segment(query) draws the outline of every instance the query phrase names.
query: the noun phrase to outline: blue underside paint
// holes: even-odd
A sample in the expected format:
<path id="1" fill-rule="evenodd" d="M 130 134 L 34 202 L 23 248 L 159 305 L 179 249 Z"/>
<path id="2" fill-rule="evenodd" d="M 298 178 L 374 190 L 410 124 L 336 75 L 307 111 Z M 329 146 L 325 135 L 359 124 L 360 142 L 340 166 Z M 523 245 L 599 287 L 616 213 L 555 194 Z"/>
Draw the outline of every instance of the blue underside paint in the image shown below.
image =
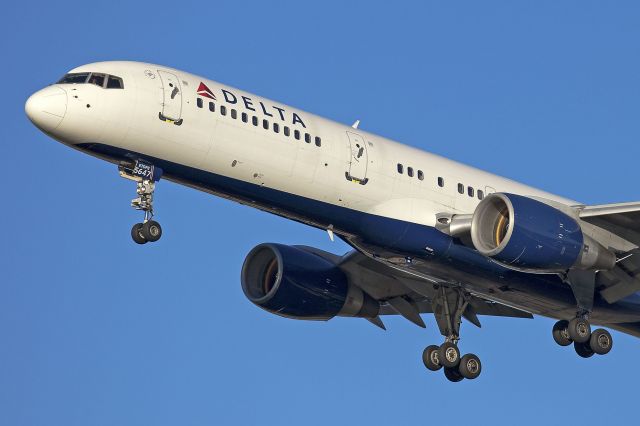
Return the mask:
<path id="1" fill-rule="evenodd" d="M 102 144 L 87 143 L 76 146 L 81 150 L 112 162 L 142 159 L 162 168 L 166 177 L 218 193 L 295 220 L 325 229 L 332 224 L 336 233 L 358 235 L 357 240 L 347 239 L 347 241 L 368 249 L 369 253 L 383 257 L 394 256 L 412 257 L 416 259 L 406 268 L 437 276 L 449 281 L 476 284 L 475 291 L 509 286 L 505 291 L 519 291 L 509 296 L 520 295 L 522 302 L 531 296 L 537 299 L 537 307 L 551 302 L 550 309 L 574 309 L 575 303 L 571 290 L 558 275 L 542 275 L 523 273 L 506 268 L 432 227 L 362 212 L 216 174 Z M 638 312 L 640 299 L 633 295 L 617 304 L 616 310 L 625 306 L 626 314 Z M 613 315 L 613 306 L 597 298 L 594 314 L 598 308 L 608 310 L 607 315 Z"/>

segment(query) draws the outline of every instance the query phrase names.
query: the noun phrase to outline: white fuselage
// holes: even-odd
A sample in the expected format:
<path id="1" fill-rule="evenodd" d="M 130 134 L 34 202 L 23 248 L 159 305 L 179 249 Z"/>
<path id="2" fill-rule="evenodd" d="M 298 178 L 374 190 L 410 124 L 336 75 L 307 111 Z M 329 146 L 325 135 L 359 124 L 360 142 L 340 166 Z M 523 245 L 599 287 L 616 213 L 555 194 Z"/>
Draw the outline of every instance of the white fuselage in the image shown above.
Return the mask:
<path id="1" fill-rule="evenodd" d="M 376 244 L 394 256 L 402 256 L 402 250 L 395 252 L 394 241 L 410 241 L 413 232 L 425 232 L 417 243 L 427 257 L 434 251 L 430 244 L 449 244 L 435 228 L 444 215 L 471 215 L 484 196 L 495 191 L 535 198 L 579 219 L 573 208 L 578 203 L 370 133 L 182 71 L 156 65 L 136 62 L 102 62 L 75 67 L 64 79 L 81 78 L 83 73 L 103 78 L 94 85 L 89 78 L 78 84 L 67 81 L 46 87 L 30 97 L 24 108 L 31 121 L 45 133 L 67 145 L 115 163 L 138 159 L 152 162 L 165 169 L 165 178 L 334 232 L 359 249 L 359 242 Z M 542 281 L 528 283 L 528 276 L 510 276 L 490 270 L 488 259 L 467 248 L 456 248 L 452 257 L 439 265 L 433 264 L 432 276 L 462 284 L 486 298 L 549 316 L 563 317 L 574 310 L 573 296 L 560 277 L 555 277 L 553 291 Z M 582 231 L 606 247 L 625 252 L 636 247 L 619 237 L 587 223 L 581 222 Z M 600 317 L 603 322 L 622 322 L 637 318 L 635 309 L 624 317 L 609 309 Z M 499 290 L 509 279 L 522 285 L 520 293 Z M 459 261 L 460 268 L 452 267 L 448 260 Z M 475 273 L 484 269 L 484 278 Z"/>
<path id="2" fill-rule="evenodd" d="M 124 80 L 125 90 L 110 90 L 90 84 L 65 84 L 55 85 L 67 93 L 66 110 L 61 121 L 54 126 L 47 122 L 38 127 L 67 145 L 101 143 L 213 173 L 362 212 L 434 227 L 438 213 L 472 213 L 479 201 L 479 193 L 508 192 L 551 200 L 567 205 L 578 203 L 349 126 L 344 125 L 189 73 L 155 65 L 133 62 L 104 62 L 80 66 L 70 72 L 100 72 L 119 76 Z M 200 96 L 197 92 L 201 82 L 209 88 L 216 99 Z M 162 85 L 176 84 L 179 93 L 170 100 L 171 89 Z M 158 115 L 164 108 L 173 122 L 160 120 Z M 354 145 L 366 145 L 359 159 Z M 304 142 L 304 133 L 310 134 L 311 143 Z M 226 116 L 221 114 L 220 106 L 227 107 Z M 315 145 L 315 136 L 321 139 L 321 147 Z M 300 140 L 295 140 L 294 131 L 300 131 Z M 214 112 L 209 111 L 209 101 L 214 103 Z M 349 180 L 344 174 L 350 172 L 355 179 Z M 202 99 L 203 108 L 197 106 L 197 98 Z M 247 122 L 242 122 L 242 112 L 247 114 Z M 289 137 L 284 134 L 284 126 L 289 128 Z M 182 120 L 181 125 L 174 125 L 175 120 Z M 274 130 L 274 124 L 279 125 L 278 134 Z M 258 125 L 251 123 L 255 115 Z M 367 180 L 363 186 L 357 180 Z"/>

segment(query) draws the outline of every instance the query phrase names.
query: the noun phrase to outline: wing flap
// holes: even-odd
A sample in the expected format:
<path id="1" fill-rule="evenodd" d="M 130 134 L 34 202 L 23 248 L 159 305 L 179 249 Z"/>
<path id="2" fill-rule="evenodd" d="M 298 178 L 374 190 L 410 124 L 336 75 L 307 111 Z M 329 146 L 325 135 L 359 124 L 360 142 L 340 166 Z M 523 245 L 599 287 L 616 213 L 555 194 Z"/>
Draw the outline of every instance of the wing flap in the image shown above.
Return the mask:
<path id="1" fill-rule="evenodd" d="M 602 271 L 597 274 L 597 286 L 605 287 L 600 291 L 601 296 L 609 303 L 614 303 L 639 291 L 640 291 L 640 249 L 635 249 L 617 263 L 616 267 L 609 271 Z"/>

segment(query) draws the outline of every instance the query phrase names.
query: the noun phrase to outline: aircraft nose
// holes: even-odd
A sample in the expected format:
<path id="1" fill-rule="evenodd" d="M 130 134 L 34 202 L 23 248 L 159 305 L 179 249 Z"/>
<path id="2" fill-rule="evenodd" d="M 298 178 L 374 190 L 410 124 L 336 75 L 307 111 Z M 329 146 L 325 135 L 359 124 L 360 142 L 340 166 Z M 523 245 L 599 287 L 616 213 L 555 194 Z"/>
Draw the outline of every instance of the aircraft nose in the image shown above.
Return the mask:
<path id="1" fill-rule="evenodd" d="M 66 114 L 67 106 L 67 94 L 65 90 L 57 86 L 49 86 L 31 95 L 26 102 L 25 107 L 25 111 L 28 117 L 36 126 L 45 131 L 52 131 L 57 128 Z"/>

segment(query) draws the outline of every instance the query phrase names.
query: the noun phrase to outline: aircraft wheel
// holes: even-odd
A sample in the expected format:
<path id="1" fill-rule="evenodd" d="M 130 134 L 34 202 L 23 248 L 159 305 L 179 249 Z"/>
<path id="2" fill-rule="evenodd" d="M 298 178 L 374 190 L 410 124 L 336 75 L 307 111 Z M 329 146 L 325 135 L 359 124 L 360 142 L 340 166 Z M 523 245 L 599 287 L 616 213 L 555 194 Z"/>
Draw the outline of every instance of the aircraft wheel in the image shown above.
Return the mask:
<path id="1" fill-rule="evenodd" d="M 435 345 L 430 345 L 425 348 L 423 352 L 422 358 L 424 364 L 427 369 L 432 371 L 436 371 L 442 368 L 442 364 L 440 363 L 439 356 L 439 346 Z"/>
<path id="2" fill-rule="evenodd" d="M 449 368 L 453 368 L 457 367 L 460 361 L 460 354 L 459 350 L 455 344 L 451 342 L 445 342 L 440 346 L 439 351 L 439 358 L 440 362 L 444 367 Z"/>
<path id="3" fill-rule="evenodd" d="M 554 341 L 561 346 L 566 346 L 570 345 L 573 341 L 569 335 L 568 328 L 569 322 L 565 320 L 561 320 L 554 324 L 552 333 Z"/>
<path id="4" fill-rule="evenodd" d="M 588 358 L 594 355 L 594 351 L 591 348 L 588 342 L 584 343 L 574 342 L 574 348 L 576 352 L 579 356 L 584 358 Z"/>
<path id="5" fill-rule="evenodd" d="M 575 342 L 580 343 L 584 343 L 589 341 L 591 333 L 591 329 L 589 321 L 585 319 L 581 318 L 575 318 L 568 322 L 568 333 L 570 338 Z"/>
<path id="6" fill-rule="evenodd" d="M 162 229 L 159 223 L 153 220 L 149 220 L 142 225 L 141 234 L 147 241 L 152 242 L 158 241 L 162 235 Z"/>
<path id="7" fill-rule="evenodd" d="M 143 244 L 147 243 L 147 240 L 142 233 L 142 229 L 143 225 L 142 223 L 137 223 L 135 224 L 134 224 L 131 230 L 131 236 L 134 242 L 138 244 Z"/>
<path id="8" fill-rule="evenodd" d="M 597 329 L 592 332 L 589 342 L 589 346 L 591 350 L 595 353 L 599 355 L 603 355 L 608 353 L 612 348 L 613 341 L 612 337 L 608 331 L 604 329 Z"/>
<path id="9" fill-rule="evenodd" d="M 480 374 L 482 369 L 481 364 L 479 357 L 474 354 L 466 354 L 461 358 L 459 366 L 459 372 L 464 378 L 469 379 L 476 379 Z"/>
<path id="10" fill-rule="evenodd" d="M 457 368 L 449 368 L 445 367 L 444 370 L 444 374 L 447 379 L 452 382 L 458 382 L 460 381 L 464 378 Z"/>

